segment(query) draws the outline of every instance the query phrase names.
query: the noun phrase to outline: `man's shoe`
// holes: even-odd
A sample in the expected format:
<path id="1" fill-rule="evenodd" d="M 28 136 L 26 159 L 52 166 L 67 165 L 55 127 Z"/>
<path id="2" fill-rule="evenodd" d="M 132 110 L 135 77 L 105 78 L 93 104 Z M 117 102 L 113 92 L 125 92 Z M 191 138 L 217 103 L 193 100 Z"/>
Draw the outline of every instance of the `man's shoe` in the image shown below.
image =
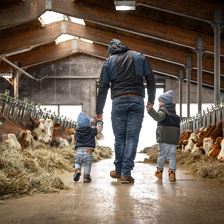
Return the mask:
<path id="1" fill-rule="evenodd" d="M 79 181 L 81 174 L 81 170 L 79 169 L 75 169 L 75 174 L 74 172 L 73 180 L 77 182 L 78 181 Z"/>
<path id="2" fill-rule="evenodd" d="M 127 184 L 134 183 L 134 178 L 131 176 L 121 176 L 121 183 L 123 184 Z"/>
<path id="3" fill-rule="evenodd" d="M 155 170 L 154 176 L 155 176 L 160 180 L 162 180 L 162 177 L 163 171 L 157 170 L 156 172 Z"/>
<path id="4" fill-rule="evenodd" d="M 176 171 L 169 171 L 168 176 L 169 174 L 169 181 L 171 182 L 175 182 L 176 181 L 175 172 Z"/>
<path id="5" fill-rule="evenodd" d="M 91 178 L 89 174 L 84 174 L 84 183 L 90 183 L 91 182 Z"/>
<path id="6" fill-rule="evenodd" d="M 116 171 L 117 170 L 112 170 L 111 172 L 110 170 L 110 175 L 113 179 L 114 178 L 120 179 L 121 178 L 121 174 L 120 176 Z"/>

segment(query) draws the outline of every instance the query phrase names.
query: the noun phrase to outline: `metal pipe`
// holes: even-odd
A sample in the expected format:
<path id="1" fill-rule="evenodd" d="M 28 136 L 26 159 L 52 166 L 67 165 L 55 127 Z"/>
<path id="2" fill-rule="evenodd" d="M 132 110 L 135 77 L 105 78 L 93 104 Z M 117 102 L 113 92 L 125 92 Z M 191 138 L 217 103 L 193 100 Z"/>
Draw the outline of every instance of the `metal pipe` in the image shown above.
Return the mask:
<path id="1" fill-rule="evenodd" d="M 180 70 L 179 73 L 179 109 L 180 113 L 179 113 L 181 120 L 182 118 L 182 105 L 183 101 L 182 103 L 183 93 L 183 78 L 184 80 L 183 70 Z"/>
<path id="2" fill-rule="evenodd" d="M 202 38 L 198 38 L 197 43 L 196 51 L 197 57 L 197 95 L 198 109 L 198 113 L 201 113 L 202 103 L 201 95 L 202 89 L 202 64 L 203 48 L 203 42 Z"/>
<path id="3" fill-rule="evenodd" d="M 220 42 L 221 30 L 222 18 L 221 9 L 216 9 L 214 15 L 214 21 L 213 25 L 214 35 L 214 102 L 216 106 L 219 103 L 220 99 Z"/>
<path id="4" fill-rule="evenodd" d="M 187 80 L 186 85 L 186 95 L 187 111 L 187 118 L 191 117 L 190 116 L 190 92 L 191 78 L 192 62 L 191 56 L 189 56 L 187 57 L 186 70 L 186 76 Z"/>

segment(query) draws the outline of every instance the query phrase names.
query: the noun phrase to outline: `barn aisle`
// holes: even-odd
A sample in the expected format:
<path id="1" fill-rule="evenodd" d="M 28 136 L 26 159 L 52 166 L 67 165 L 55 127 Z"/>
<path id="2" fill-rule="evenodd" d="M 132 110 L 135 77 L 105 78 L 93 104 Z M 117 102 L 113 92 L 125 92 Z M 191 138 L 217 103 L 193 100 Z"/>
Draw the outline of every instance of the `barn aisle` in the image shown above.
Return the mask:
<path id="1" fill-rule="evenodd" d="M 10 199 L 0 203 L 0 224 L 14 224 L 18 223 L 25 224 L 77 224 L 81 223 L 90 224 L 118 224 L 122 223 L 135 224 L 168 224 L 193 224 L 224 223 L 224 186 L 199 180 L 187 174 L 186 170 L 178 170 L 176 183 L 170 183 L 167 176 L 164 177 L 163 183 L 156 181 L 153 175 L 155 167 L 156 166 L 137 162 L 143 159 L 143 154 L 138 154 L 136 160 L 136 166 L 133 172 L 133 176 L 135 179 L 135 184 L 129 185 L 123 185 L 109 177 L 109 171 L 113 168 L 112 159 L 103 160 L 94 164 L 92 171 L 93 181 L 89 184 L 85 184 L 81 181 L 77 183 L 73 183 L 72 174 L 63 175 L 63 180 L 71 189 L 60 193 L 40 194 L 25 197 L 17 199 Z"/>

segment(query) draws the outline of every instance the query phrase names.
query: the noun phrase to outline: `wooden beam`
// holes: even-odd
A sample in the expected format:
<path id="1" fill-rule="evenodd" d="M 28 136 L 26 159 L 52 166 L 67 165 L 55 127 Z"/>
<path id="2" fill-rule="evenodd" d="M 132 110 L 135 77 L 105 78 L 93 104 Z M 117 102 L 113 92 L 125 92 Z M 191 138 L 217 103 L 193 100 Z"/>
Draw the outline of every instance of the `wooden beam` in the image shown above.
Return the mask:
<path id="1" fill-rule="evenodd" d="M 49 25 L 43 28 L 32 30 L 17 32 L 16 35 L 12 35 L 8 36 L 8 32 L 2 33 L 0 36 L 0 48 L 3 54 L 13 54 L 28 48 L 33 47 L 52 42 L 62 33 L 67 33 L 81 38 L 85 38 L 104 45 L 108 45 L 109 41 L 114 38 L 120 39 L 122 41 L 131 49 L 141 52 L 150 57 L 155 58 L 172 63 L 177 64 L 184 66 L 186 62 L 187 55 L 191 54 L 193 59 L 193 68 L 196 68 L 196 56 L 190 51 L 183 48 L 178 47 L 174 48 L 173 46 L 166 44 L 162 43 L 158 43 L 152 40 L 148 39 L 144 39 L 144 40 L 120 34 L 114 34 L 114 33 L 93 28 L 72 23 L 72 22 L 65 21 L 63 22 L 57 22 Z M 213 55 L 209 55 L 209 56 L 205 57 L 203 63 L 203 70 L 208 72 L 213 73 L 214 67 L 214 60 Z M 221 65 L 221 73 L 224 74 L 224 62 Z"/>
<path id="2" fill-rule="evenodd" d="M 78 53 L 82 53 L 96 57 L 104 59 L 108 56 L 107 53 L 107 47 L 103 45 L 86 43 L 80 40 L 74 40 L 72 41 L 68 41 L 57 45 L 53 43 L 34 48 L 33 50 L 23 53 L 8 57 L 8 60 L 13 62 L 15 61 L 19 61 L 24 69 L 29 67 L 65 58 Z M 153 70 L 158 73 L 165 74 L 169 76 L 174 76 L 178 77 L 178 72 L 181 68 L 181 66 L 176 65 L 162 61 L 159 61 L 155 59 L 151 58 L 150 61 Z M 209 73 L 203 72 L 203 84 L 210 85 L 214 85 L 214 81 Z M 0 72 L 5 72 L 10 71 L 11 68 L 6 64 L 0 66 Z M 196 71 L 192 71 L 192 80 L 195 81 L 197 80 L 197 76 Z M 224 78 L 221 77 L 221 88 L 224 89 Z"/>
<path id="3" fill-rule="evenodd" d="M 201 21 L 204 22 L 211 23 L 211 22 L 213 18 L 214 12 L 216 8 L 222 8 L 223 11 L 224 9 L 224 5 L 217 1 L 210 1 L 210 2 L 202 0 L 196 0 L 198 1 L 192 0 L 187 0 L 189 1 L 183 0 L 175 0 L 169 1 L 168 5 L 166 0 L 137 0 L 136 5 L 137 7 L 140 6 L 148 7 L 154 9 L 164 12 L 170 13 L 176 15 L 182 16 L 188 18 Z"/>
<path id="4" fill-rule="evenodd" d="M 14 4 L 10 5 L 7 7 L 1 7 L 0 10 L 0 30 L 18 25 L 29 22 L 33 20 L 35 20 L 46 10 L 47 6 L 46 1 L 44 0 L 32 1 L 34 0 L 27 0 L 19 4 Z"/>
<path id="5" fill-rule="evenodd" d="M 11 9 L 8 8 L 4 9 L 0 9 L 0 14 L 2 18 L 0 21 L 0 27 L 3 28 L 17 25 L 23 23 L 28 22 L 31 20 L 37 19 L 40 14 L 46 10 L 50 10 L 58 12 L 66 15 L 73 16 L 79 18 L 119 30 L 138 35 L 144 37 L 150 38 L 161 41 L 165 43 L 170 43 L 175 45 L 182 46 L 193 49 L 195 48 L 197 38 L 199 35 L 203 38 L 205 50 L 206 52 L 213 53 L 214 51 L 213 40 L 213 36 L 211 36 L 194 31 L 190 30 L 186 30 L 177 26 L 170 25 L 136 16 L 130 13 L 126 12 L 120 12 L 100 7 L 93 7 L 92 5 L 79 2 L 73 2 L 70 0 L 65 0 L 43 1 L 45 0 L 35 1 L 29 0 L 22 5 L 16 5 Z M 27 6 L 28 8 L 28 13 L 25 14 L 23 13 Z M 222 46 L 221 51 L 223 54 L 224 50 L 224 46 Z"/>
<path id="6" fill-rule="evenodd" d="M 186 30 L 177 26 L 166 24 L 152 20 L 136 16 L 128 12 L 121 12 L 100 7 L 93 7 L 92 5 L 79 2 L 68 2 L 64 0 L 63 2 L 59 0 L 54 0 L 52 3 L 52 8 L 53 10 L 61 13 L 79 18 L 109 27 L 124 31 L 144 37 L 146 37 L 161 41 L 165 43 L 170 43 L 175 45 L 182 46 L 193 49 L 195 49 L 197 37 L 200 36 L 203 38 L 205 50 L 207 52 L 214 52 L 213 37 L 202 33 L 190 30 Z M 222 46 L 222 52 L 224 52 L 224 46 Z"/>

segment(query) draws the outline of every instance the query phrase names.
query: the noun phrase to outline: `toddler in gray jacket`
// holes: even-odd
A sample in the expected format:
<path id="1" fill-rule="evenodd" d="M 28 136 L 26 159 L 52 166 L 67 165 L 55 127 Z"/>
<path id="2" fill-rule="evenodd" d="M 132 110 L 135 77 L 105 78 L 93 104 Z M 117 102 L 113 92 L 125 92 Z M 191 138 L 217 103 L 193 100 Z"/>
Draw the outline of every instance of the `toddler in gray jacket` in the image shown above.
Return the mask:
<path id="1" fill-rule="evenodd" d="M 180 117 L 176 114 L 175 107 L 174 98 L 174 94 L 173 90 L 170 90 L 160 95 L 158 99 L 159 103 L 159 108 L 157 112 L 153 107 L 147 106 L 148 113 L 153 119 L 157 121 L 156 138 L 159 146 L 158 150 L 157 169 L 155 175 L 158 179 L 162 179 L 163 172 L 165 160 L 169 160 L 169 169 L 168 173 L 170 182 L 176 181 L 175 170 L 176 172 L 176 147 L 178 143 L 180 135 Z"/>

